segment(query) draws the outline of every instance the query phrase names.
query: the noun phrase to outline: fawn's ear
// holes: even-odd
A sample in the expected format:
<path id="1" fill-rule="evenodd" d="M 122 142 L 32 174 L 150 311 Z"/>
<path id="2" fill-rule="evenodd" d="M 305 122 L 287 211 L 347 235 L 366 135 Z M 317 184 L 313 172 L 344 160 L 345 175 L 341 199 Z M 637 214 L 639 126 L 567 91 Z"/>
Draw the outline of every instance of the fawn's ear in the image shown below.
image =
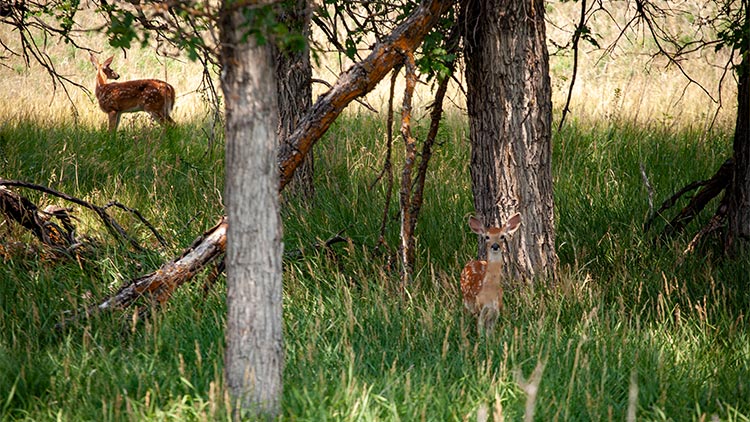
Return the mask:
<path id="1" fill-rule="evenodd" d="M 113 60 L 114 56 L 112 56 L 110 57 L 104 61 L 103 66 L 107 67 L 108 66 L 110 65 Z"/>
<path id="2" fill-rule="evenodd" d="M 97 58 L 96 57 L 93 52 L 91 53 L 90 54 L 90 62 L 97 68 L 99 67 L 99 63 Z"/>
<path id="3" fill-rule="evenodd" d="M 506 233 L 505 234 L 507 235 L 511 234 L 517 230 L 520 225 L 522 220 L 521 217 L 520 213 L 516 213 L 508 219 L 506 223 L 504 228 Z"/>
<path id="4" fill-rule="evenodd" d="M 472 216 L 469 220 L 469 226 L 474 233 L 482 235 L 486 233 L 486 230 L 483 223 L 478 219 L 476 217 Z"/>

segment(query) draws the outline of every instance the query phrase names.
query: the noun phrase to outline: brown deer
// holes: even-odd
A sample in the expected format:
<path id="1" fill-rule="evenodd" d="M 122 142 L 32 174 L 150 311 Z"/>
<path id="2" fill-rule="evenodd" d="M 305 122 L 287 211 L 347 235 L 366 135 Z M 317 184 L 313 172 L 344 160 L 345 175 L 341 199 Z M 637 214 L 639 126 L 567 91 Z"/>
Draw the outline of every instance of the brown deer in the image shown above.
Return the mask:
<path id="1" fill-rule="evenodd" d="M 144 111 L 148 112 L 156 121 L 163 125 L 176 123 L 170 116 L 175 99 L 175 92 L 173 87 L 164 81 L 153 79 L 134 80 L 117 83 L 108 81 L 119 79 L 120 75 L 110 68 L 113 57 L 109 58 L 100 64 L 93 52 L 90 56 L 91 63 L 96 67 L 97 71 L 95 94 L 101 110 L 108 114 L 108 128 L 112 132 L 117 130 L 122 113 Z"/>
<path id="2" fill-rule="evenodd" d="M 470 217 L 469 226 L 474 233 L 484 236 L 486 248 L 486 261 L 473 260 L 466 264 L 461 274 L 460 281 L 464 304 L 471 313 L 478 316 L 478 328 L 480 333 L 492 331 L 503 305 L 503 282 L 501 241 L 516 231 L 521 223 L 521 215 L 517 213 L 508 219 L 503 227 L 486 227 L 478 218 Z"/>

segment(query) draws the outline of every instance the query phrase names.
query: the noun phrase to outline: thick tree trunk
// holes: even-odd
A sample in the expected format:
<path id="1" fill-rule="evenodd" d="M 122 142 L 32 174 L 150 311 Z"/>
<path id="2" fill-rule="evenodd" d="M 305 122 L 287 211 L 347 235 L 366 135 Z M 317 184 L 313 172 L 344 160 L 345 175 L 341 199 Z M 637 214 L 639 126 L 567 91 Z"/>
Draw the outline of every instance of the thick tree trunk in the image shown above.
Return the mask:
<path id="1" fill-rule="evenodd" d="M 277 137 L 285 143 L 280 146 L 280 155 L 284 155 L 293 148 L 286 140 L 293 131 L 312 104 L 312 90 L 311 86 L 312 74 L 309 46 L 307 42 L 302 50 L 283 50 L 274 47 L 276 62 L 277 87 L 279 107 L 279 121 Z M 307 0 L 296 0 L 282 11 L 280 19 L 291 31 L 299 32 L 309 39 L 310 27 L 310 8 Z M 311 199 L 314 193 L 313 177 L 314 173 L 312 149 L 305 157 L 295 172 L 293 180 L 288 191 L 293 195 L 298 195 L 306 199 Z"/>
<path id="2" fill-rule="evenodd" d="M 537 278 L 554 280 L 557 261 L 555 242 L 551 164 L 551 92 L 544 17 L 544 2 L 535 0 L 489 1 L 463 0 L 462 10 L 466 31 L 464 35 L 471 145 L 471 170 L 476 213 L 488 224 L 498 224 L 517 211 L 522 214 L 523 222 L 518 234 L 511 240 L 506 266 L 511 277 L 529 282 Z"/>
<path id="3" fill-rule="evenodd" d="M 282 389 L 283 351 L 282 330 L 282 305 L 281 228 L 278 207 L 277 127 L 278 109 L 273 52 L 269 46 L 257 46 L 253 36 L 246 37 L 248 16 L 252 16 L 253 10 L 241 8 L 225 15 L 222 24 L 222 87 L 226 101 L 226 183 L 225 192 L 228 220 L 226 262 L 227 282 L 227 317 L 225 363 L 225 375 L 237 421 L 246 411 L 255 418 L 260 414 L 274 416 L 279 414 Z"/>
<path id="4" fill-rule="evenodd" d="M 737 117 L 733 144 L 734 160 L 734 173 L 728 188 L 728 228 L 725 242 L 728 250 L 733 251 L 742 244 L 746 244 L 750 238 L 750 56 L 750 38 L 746 37 L 744 46 L 739 50 L 743 60 L 737 70 L 738 74 L 738 102 Z M 746 9 L 746 23 L 750 18 L 750 10 Z"/>

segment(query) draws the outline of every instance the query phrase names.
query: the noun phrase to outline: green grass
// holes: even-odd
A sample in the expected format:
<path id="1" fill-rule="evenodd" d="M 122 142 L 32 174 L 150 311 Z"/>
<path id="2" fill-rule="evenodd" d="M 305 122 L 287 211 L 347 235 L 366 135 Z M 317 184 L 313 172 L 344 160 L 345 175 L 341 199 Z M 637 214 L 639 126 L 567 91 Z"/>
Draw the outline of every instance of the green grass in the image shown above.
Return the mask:
<path id="1" fill-rule="evenodd" d="M 450 116 L 441 131 L 419 224 L 417 277 L 404 296 L 397 294 L 398 275 L 392 261 L 398 234 L 396 196 L 389 211 L 387 238 L 391 251 L 375 250 L 385 195 L 383 182 L 373 185 L 383 163 L 385 134 L 381 120 L 366 115 L 341 118 L 316 148 L 316 198 L 307 206 L 289 197 L 283 208 L 285 249 L 304 248 L 304 255 L 284 261 L 285 355 L 283 420 L 475 420 L 478 412 L 502 412 L 507 421 L 522 419 L 527 398 L 520 385 L 541 361 L 545 364 L 536 403 L 536 420 L 625 420 L 629 405 L 636 405 L 638 420 L 703 420 L 714 416 L 724 421 L 750 420 L 750 342 L 747 327 L 749 258 L 723 259 L 720 248 L 710 241 L 690 256 L 681 255 L 691 234 L 660 242 L 641 229 L 648 212 L 648 196 L 638 168 L 644 165 L 659 203 L 687 182 L 711 176 L 731 150 L 727 134 L 670 133 L 657 127 L 574 122 L 554 137 L 554 177 L 560 278 L 556 287 L 506 294 L 506 309 L 492 338 L 478 338 L 474 320 L 463 312 L 456 278 L 463 262 L 473 256 L 476 240 L 465 225 L 472 207 L 468 160 L 468 134 L 460 118 Z M 227 420 L 223 380 L 224 279 L 206 296 L 202 290 L 203 275 L 179 290 L 168 306 L 134 325 L 132 312 L 104 315 L 61 334 L 53 331 L 63 312 L 89 304 L 124 281 L 150 271 L 177 254 L 222 214 L 223 143 L 210 146 L 198 122 L 165 131 L 150 124 L 126 124 L 114 138 L 100 129 L 10 121 L 0 126 L 0 175 L 42 184 L 102 205 L 114 199 L 139 210 L 168 239 L 169 247 L 161 248 L 145 227 L 125 212 L 115 215 L 150 252 L 136 253 L 109 237 L 92 214 L 78 209 L 80 231 L 93 236 L 98 246 L 74 260 L 57 259 L 44 252 L 28 234 L 5 221 L 0 227 L 0 419 L 9 420 Z M 310 246 L 343 230 L 352 243 L 334 245 L 332 254 Z M 42 205 L 61 201 L 26 190 L 17 190 Z M 629 401 L 630 387 L 637 387 L 637 402 Z M 401 163 L 398 152 L 394 158 L 396 177 Z M 707 215 L 687 229 L 694 233 Z"/>

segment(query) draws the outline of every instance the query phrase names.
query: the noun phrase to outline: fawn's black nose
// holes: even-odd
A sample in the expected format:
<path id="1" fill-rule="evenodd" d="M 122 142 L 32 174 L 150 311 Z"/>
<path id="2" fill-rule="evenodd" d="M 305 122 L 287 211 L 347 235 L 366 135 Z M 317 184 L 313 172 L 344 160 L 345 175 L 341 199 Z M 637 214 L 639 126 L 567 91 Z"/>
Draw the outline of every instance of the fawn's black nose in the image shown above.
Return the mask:
<path id="1" fill-rule="evenodd" d="M 491 245 L 491 249 L 494 251 L 498 251 L 500 249 L 500 245 L 498 243 L 494 243 Z"/>

